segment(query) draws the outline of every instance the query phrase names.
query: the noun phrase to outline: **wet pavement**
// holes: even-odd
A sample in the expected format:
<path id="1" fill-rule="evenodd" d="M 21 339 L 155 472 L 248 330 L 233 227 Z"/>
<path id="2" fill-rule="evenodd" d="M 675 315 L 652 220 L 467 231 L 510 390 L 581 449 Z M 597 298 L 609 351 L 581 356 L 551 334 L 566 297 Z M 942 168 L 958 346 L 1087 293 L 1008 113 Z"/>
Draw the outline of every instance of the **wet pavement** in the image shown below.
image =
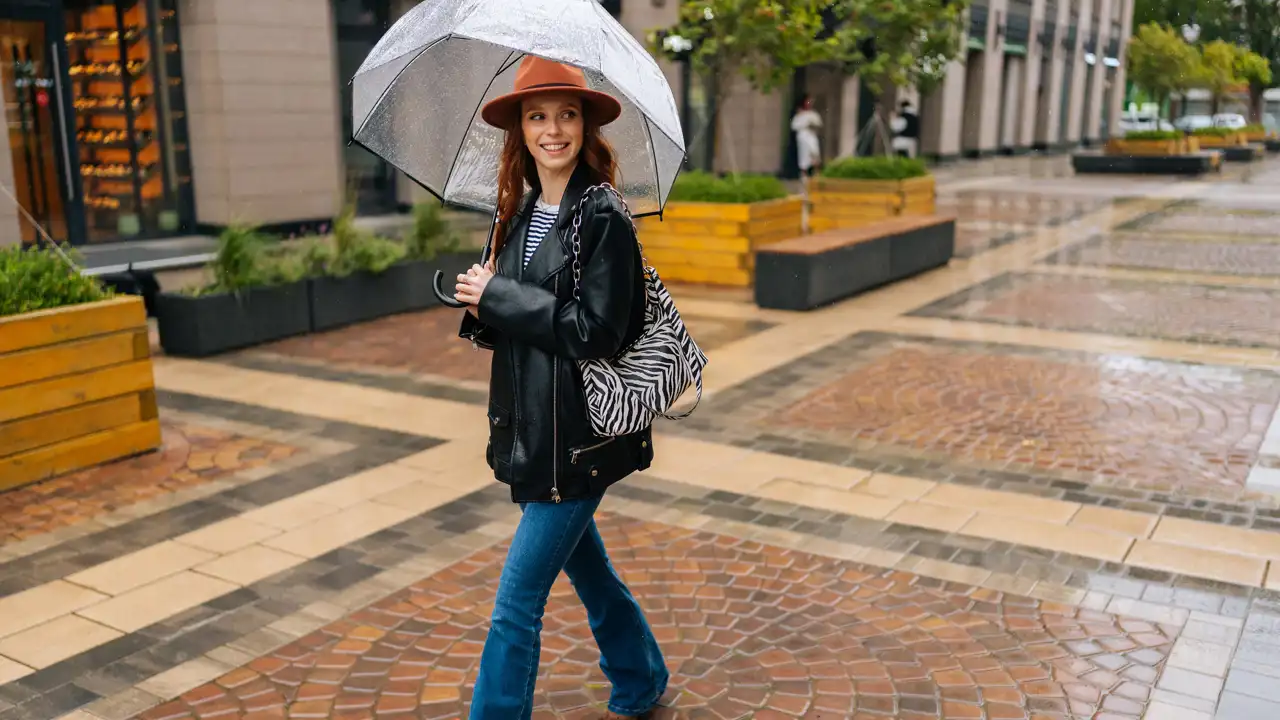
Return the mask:
<path id="1" fill-rule="evenodd" d="M 1280 717 L 1280 270 L 1280 167 L 1275 160 L 1200 180 L 1071 177 L 1060 159 L 1007 158 L 940 171 L 940 210 L 958 215 L 957 257 L 949 267 L 809 314 L 758 311 L 744 292 L 674 288 L 682 313 L 710 356 L 704 404 L 691 420 L 659 426 L 655 467 L 611 490 L 598 518 L 615 563 L 649 614 L 673 675 L 663 718 L 796 718 L 1032 720 L 1273 720 Z M 164 451 L 0 495 L 0 719 L 464 717 L 501 563 L 519 512 L 483 466 L 488 355 L 456 339 L 456 311 L 415 313 L 202 361 L 158 358 L 156 373 L 165 437 Z M 599 713 L 609 693 L 582 609 L 562 579 L 548 608 L 535 718 L 589 718 Z"/>

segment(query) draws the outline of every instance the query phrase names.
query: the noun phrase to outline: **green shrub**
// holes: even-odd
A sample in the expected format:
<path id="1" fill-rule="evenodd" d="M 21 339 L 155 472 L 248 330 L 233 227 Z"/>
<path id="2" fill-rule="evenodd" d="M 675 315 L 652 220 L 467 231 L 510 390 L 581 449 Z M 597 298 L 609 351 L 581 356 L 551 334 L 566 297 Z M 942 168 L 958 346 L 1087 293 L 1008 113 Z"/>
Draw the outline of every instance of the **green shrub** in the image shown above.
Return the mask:
<path id="1" fill-rule="evenodd" d="M 1197 128 L 1190 133 L 1194 136 L 1203 137 L 1223 137 L 1232 136 L 1242 131 L 1236 129 L 1215 127 Z"/>
<path id="2" fill-rule="evenodd" d="M 83 275 L 74 264 L 74 256 L 66 249 L 67 257 L 63 257 L 56 250 L 43 248 L 25 249 L 19 246 L 0 248 L 0 316 L 16 315 L 34 311 L 102 300 L 112 296 L 96 278 Z"/>
<path id="3" fill-rule="evenodd" d="M 443 215 L 443 209 L 439 203 L 433 201 L 416 204 L 413 209 L 413 223 L 405 240 L 407 258 L 418 260 L 431 260 L 441 253 L 456 252 L 461 242 Z"/>
<path id="4" fill-rule="evenodd" d="M 212 291 L 233 292 L 253 286 L 262 284 L 260 271 L 264 256 L 264 248 L 268 241 L 267 237 L 256 228 L 243 225 L 234 225 L 223 230 L 218 239 L 218 246 L 211 268 L 213 276 Z"/>
<path id="5" fill-rule="evenodd" d="M 1268 128 L 1261 124 L 1251 124 L 1239 129 L 1239 132 L 1251 134 L 1267 134 L 1270 132 Z"/>
<path id="6" fill-rule="evenodd" d="M 871 156 L 867 157 L 841 157 L 826 165 L 822 172 L 823 177 L 841 179 L 884 180 L 901 180 L 926 176 L 930 173 L 923 160 L 898 156 Z"/>
<path id="7" fill-rule="evenodd" d="M 327 262 L 325 274 L 342 277 L 358 272 L 380 273 L 406 257 L 406 247 L 401 243 L 377 236 L 356 226 L 356 216 L 354 204 L 348 204 L 335 220 L 333 228 L 333 253 Z M 313 269 L 317 266 L 314 257 L 306 264 Z"/>
<path id="8" fill-rule="evenodd" d="M 685 202 L 737 203 L 747 204 L 785 198 L 788 194 L 782 182 L 774 176 L 747 174 L 739 174 L 721 178 L 705 172 L 688 172 L 679 176 L 674 184 L 668 201 Z"/>
<path id="9" fill-rule="evenodd" d="M 1142 131 L 1132 131 L 1128 132 L 1124 135 L 1124 139 L 1129 140 L 1174 140 L 1181 139 L 1183 135 L 1182 131 L 1172 130 L 1144 130 Z"/>

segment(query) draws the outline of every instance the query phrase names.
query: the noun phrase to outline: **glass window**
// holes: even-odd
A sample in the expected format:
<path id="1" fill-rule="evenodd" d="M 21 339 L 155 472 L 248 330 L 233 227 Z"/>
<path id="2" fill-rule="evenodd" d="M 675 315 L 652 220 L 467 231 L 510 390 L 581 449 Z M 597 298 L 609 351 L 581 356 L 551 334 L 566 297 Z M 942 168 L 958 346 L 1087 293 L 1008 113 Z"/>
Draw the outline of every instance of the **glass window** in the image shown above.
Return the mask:
<path id="1" fill-rule="evenodd" d="M 66 36 L 81 179 L 85 204 L 87 241 L 92 242 L 122 238 L 173 234 L 183 228 L 182 207 L 190 207 L 190 175 L 188 166 L 176 13 L 169 0 L 70 0 L 67 4 Z"/>

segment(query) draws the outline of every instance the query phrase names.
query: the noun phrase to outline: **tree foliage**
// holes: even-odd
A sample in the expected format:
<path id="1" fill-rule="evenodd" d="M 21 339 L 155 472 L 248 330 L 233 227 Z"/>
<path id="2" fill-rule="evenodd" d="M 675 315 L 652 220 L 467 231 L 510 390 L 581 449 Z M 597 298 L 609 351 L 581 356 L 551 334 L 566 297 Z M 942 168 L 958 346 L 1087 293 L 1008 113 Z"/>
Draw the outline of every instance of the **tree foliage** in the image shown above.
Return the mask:
<path id="1" fill-rule="evenodd" d="M 1199 80 L 1197 84 L 1210 92 L 1212 113 L 1217 114 L 1224 96 L 1232 89 L 1243 82 L 1237 73 L 1241 47 L 1223 40 L 1215 40 L 1204 45 L 1201 51 Z"/>
<path id="2" fill-rule="evenodd" d="M 1232 0 L 1135 0 L 1133 24 L 1135 28 L 1151 23 L 1168 26 L 1178 31 L 1184 24 L 1199 24 L 1201 31 L 1199 41 L 1209 42 L 1220 39 L 1232 39 L 1236 34 L 1238 23 L 1233 11 Z M 1265 2 L 1273 0 L 1249 0 Z"/>
<path id="3" fill-rule="evenodd" d="M 788 80 L 796 68 L 832 58 L 839 48 L 834 38 L 819 38 L 823 28 L 822 8 L 826 4 L 820 0 L 685 0 L 681 6 L 677 24 L 649 35 L 650 50 L 671 60 L 687 60 L 692 64 L 694 71 L 722 87 L 721 96 L 734 75 L 741 74 L 756 89 L 762 92 L 772 91 Z"/>
<path id="4" fill-rule="evenodd" d="M 1273 71 L 1269 60 L 1258 53 L 1245 49 L 1237 54 L 1235 72 L 1240 81 L 1265 88 L 1271 85 L 1273 78 Z"/>
<path id="5" fill-rule="evenodd" d="M 1129 45 L 1127 55 L 1129 77 L 1133 82 L 1153 95 L 1161 106 L 1171 93 L 1184 90 L 1201 80 L 1202 74 L 1199 53 L 1184 41 L 1179 32 L 1171 27 L 1148 22 L 1139 28 Z"/>
<path id="6" fill-rule="evenodd" d="M 837 0 L 832 6 L 834 14 L 846 20 L 837 32 L 846 71 L 857 74 L 877 95 L 896 87 L 916 87 L 921 94 L 927 94 L 945 77 L 949 63 L 960 54 L 963 35 L 963 19 L 969 0 Z"/>

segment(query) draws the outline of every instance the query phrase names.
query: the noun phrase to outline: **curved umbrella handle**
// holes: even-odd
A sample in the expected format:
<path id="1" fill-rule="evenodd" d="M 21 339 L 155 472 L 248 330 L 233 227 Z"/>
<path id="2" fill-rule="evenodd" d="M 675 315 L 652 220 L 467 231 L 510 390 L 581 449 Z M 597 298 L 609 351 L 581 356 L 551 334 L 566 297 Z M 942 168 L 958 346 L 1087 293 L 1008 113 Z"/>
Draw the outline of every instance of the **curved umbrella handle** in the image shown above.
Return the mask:
<path id="1" fill-rule="evenodd" d="M 442 270 L 436 270 L 434 277 L 432 289 L 439 302 L 448 307 L 459 309 L 468 308 L 467 304 L 459 301 L 444 292 L 442 285 L 444 274 Z"/>

